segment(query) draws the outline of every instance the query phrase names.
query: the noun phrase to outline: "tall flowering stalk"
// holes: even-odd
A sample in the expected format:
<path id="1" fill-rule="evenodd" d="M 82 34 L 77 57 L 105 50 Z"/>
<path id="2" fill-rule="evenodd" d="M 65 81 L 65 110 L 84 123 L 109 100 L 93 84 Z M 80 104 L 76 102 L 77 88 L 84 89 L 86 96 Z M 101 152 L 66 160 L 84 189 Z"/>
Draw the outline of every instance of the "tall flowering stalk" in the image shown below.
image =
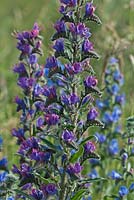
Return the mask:
<path id="1" fill-rule="evenodd" d="M 20 33 L 16 33 L 16 37 L 18 41 L 17 47 L 20 51 L 19 61 L 14 68 L 14 72 L 18 74 L 18 79 L 17 83 L 23 91 L 23 98 L 18 97 L 14 98 L 17 105 L 17 110 L 22 112 L 20 119 L 20 127 L 12 130 L 12 135 L 16 137 L 19 148 L 17 153 L 20 157 L 20 161 L 19 166 L 14 165 L 13 172 L 19 176 L 16 192 L 16 199 L 48 199 L 52 198 L 61 200 L 70 199 L 81 199 L 89 196 L 89 185 L 93 180 L 88 177 L 85 171 L 85 164 L 88 159 L 93 158 L 99 159 L 100 157 L 96 152 L 96 147 L 94 134 L 87 136 L 87 130 L 92 126 L 104 126 L 98 119 L 98 112 L 94 105 L 94 96 L 101 96 L 101 93 L 97 86 L 98 82 L 90 62 L 91 58 L 99 58 L 98 54 L 94 51 L 94 44 L 88 39 L 92 36 L 90 30 L 84 22 L 93 21 L 100 24 L 99 18 L 94 14 L 95 8 L 92 2 L 86 2 L 82 0 L 61 0 L 60 12 L 62 16 L 56 23 L 54 27 L 56 31 L 52 38 L 53 43 L 54 55 L 47 58 L 45 66 L 38 65 L 38 57 L 43 54 L 41 48 L 42 40 L 39 34 L 40 28 L 36 23 L 31 31 L 25 31 Z M 95 181 L 101 181 L 100 178 Z"/>
<path id="2" fill-rule="evenodd" d="M 99 196 L 106 199 L 110 197 L 114 199 L 124 199 L 124 197 L 130 193 L 128 188 L 132 182 L 133 175 L 130 169 L 132 164 L 132 147 L 129 143 L 130 139 L 130 130 L 127 130 L 128 134 L 128 141 L 123 141 L 123 138 L 126 138 L 126 134 L 123 134 L 120 123 L 121 116 L 122 112 L 122 108 L 125 102 L 125 95 L 121 91 L 121 87 L 123 84 L 124 80 L 123 76 L 120 71 L 118 61 L 116 58 L 112 57 L 109 61 L 105 73 L 105 92 L 103 101 L 97 100 L 97 107 L 101 110 L 101 114 L 102 122 L 105 123 L 105 127 L 95 134 L 98 139 L 100 153 L 102 158 L 100 162 L 95 160 L 91 160 L 91 165 L 93 169 L 90 174 L 91 177 L 94 178 L 101 176 L 109 178 L 109 182 L 105 185 L 105 184 L 96 185 L 94 188 L 93 193 L 95 193 L 95 191 L 99 191 Z M 118 195 L 115 194 L 118 193 Z"/>

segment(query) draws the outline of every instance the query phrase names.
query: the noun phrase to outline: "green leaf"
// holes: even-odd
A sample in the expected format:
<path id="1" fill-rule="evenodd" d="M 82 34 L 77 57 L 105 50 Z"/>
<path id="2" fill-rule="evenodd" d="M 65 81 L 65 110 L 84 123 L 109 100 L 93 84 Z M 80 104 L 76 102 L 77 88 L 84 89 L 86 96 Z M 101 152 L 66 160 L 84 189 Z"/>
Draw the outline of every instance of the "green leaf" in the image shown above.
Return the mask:
<path id="1" fill-rule="evenodd" d="M 92 178 L 88 179 L 80 180 L 79 183 L 82 184 L 95 182 L 104 181 L 108 181 L 108 179 L 104 178 L 100 177 L 102 178 L 98 178 L 90 179 Z"/>
<path id="2" fill-rule="evenodd" d="M 88 53 L 83 53 L 81 60 L 82 61 L 83 61 L 88 58 L 92 58 L 99 59 L 100 58 L 98 54 L 97 53 L 93 51 L 89 51 Z"/>
<path id="3" fill-rule="evenodd" d="M 41 139 L 44 143 L 46 145 L 51 149 L 54 150 L 55 154 L 59 149 L 58 146 L 55 145 L 50 141 L 45 138 L 41 137 Z"/>
<path id="4" fill-rule="evenodd" d="M 82 197 L 84 196 L 82 195 L 88 191 L 86 189 L 82 189 L 78 191 L 71 199 L 72 200 L 81 200 L 81 196 Z"/>
<path id="5" fill-rule="evenodd" d="M 36 200 L 34 198 L 23 192 L 21 190 L 15 189 L 15 191 L 17 194 L 21 194 L 22 195 L 30 200 Z"/>
<path id="6" fill-rule="evenodd" d="M 57 32 L 52 36 L 51 40 L 53 41 L 59 38 L 67 38 L 66 33 L 66 32 L 59 33 Z"/>
<path id="7" fill-rule="evenodd" d="M 101 20 L 100 19 L 97 15 L 94 14 L 90 17 L 86 17 L 84 18 L 88 21 L 92 21 L 98 24 L 98 25 L 102 24 Z"/>
<path id="8" fill-rule="evenodd" d="M 77 161 L 78 159 L 79 158 L 83 155 L 84 151 L 84 149 L 82 145 L 79 149 L 79 151 L 78 151 L 74 154 L 72 155 L 69 161 L 69 162 L 73 163 Z"/>
<path id="9" fill-rule="evenodd" d="M 37 173 L 32 174 L 34 175 L 40 179 L 46 184 L 50 183 L 48 179 L 46 179 L 39 174 Z"/>
<path id="10" fill-rule="evenodd" d="M 102 92 L 98 89 L 100 88 L 94 87 L 89 87 L 91 88 L 86 88 L 85 94 L 86 93 L 85 95 L 92 93 L 94 93 L 100 97 L 102 96 Z"/>
<path id="11" fill-rule="evenodd" d="M 110 198 L 119 198 L 120 200 L 119 196 L 113 194 L 111 195 L 106 195 L 104 196 L 104 200 L 106 200 Z"/>
<path id="12" fill-rule="evenodd" d="M 86 127 L 86 129 L 91 126 L 96 126 L 104 128 L 104 124 L 99 120 L 98 119 L 91 121 L 87 121 L 85 129 Z"/>
<path id="13" fill-rule="evenodd" d="M 88 137 L 81 142 L 80 145 L 83 145 L 88 141 L 94 138 L 96 139 L 96 136 L 92 135 Z"/>

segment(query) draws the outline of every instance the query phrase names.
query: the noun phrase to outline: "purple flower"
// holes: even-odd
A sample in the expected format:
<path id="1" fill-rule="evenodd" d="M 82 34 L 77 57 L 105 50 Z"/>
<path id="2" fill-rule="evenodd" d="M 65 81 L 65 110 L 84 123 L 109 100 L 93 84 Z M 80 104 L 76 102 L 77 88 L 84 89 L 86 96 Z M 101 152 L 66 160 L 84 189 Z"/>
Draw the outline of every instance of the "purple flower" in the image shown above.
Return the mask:
<path id="1" fill-rule="evenodd" d="M 90 101 L 91 102 L 95 101 L 94 100 L 94 98 L 89 94 L 85 96 L 82 100 L 82 105 L 83 105 Z"/>
<path id="2" fill-rule="evenodd" d="M 60 0 L 60 2 L 70 7 L 75 7 L 77 4 L 77 0 Z"/>
<path id="3" fill-rule="evenodd" d="M 21 110 L 22 108 L 23 112 L 25 112 L 26 106 L 26 105 L 23 99 L 20 99 L 17 95 L 15 98 L 15 102 L 17 105 L 17 112 Z"/>
<path id="4" fill-rule="evenodd" d="M 43 192 L 41 190 L 33 189 L 32 188 L 31 195 L 35 200 L 43 200 L 44 199 L 43 196 Z"/>
<path id="5" fill-rule="evenodd" d="M 82 64 L 77 62 L 73 64 L 72 67 L 74 74 L 78 74 L 78 73 L 82 72 L 83 68 L 82 70 Z"/>
<path id="6" fill-rule="evenodd" d="M 91 2 L 90 2 L 86 4 L 85 9 L 85 15 L 86 17 L 90 17 L 94 14 L 96 7 L 92 5 L 94 4 Z"/>
<path id="7" fill-rule="evenodd" d="M 58 124 L 59 123 L 59 119 L 60 119 L 59 115 L 55 114 L 46 114 L 45 117 L 45 121 L 49 126 Z"/>
<path id="8" fill-rule="evenodd" d="M 108 145 L 108 150 L 109 154 L 114 155 L 118 154 L 119 153 L 119 149 L 118 140 L 116 139 L 112 139 Z"/>
<path id="9" fill-rule="evenodd" d="M 97 85 L 98 81 L 96 78 L 97 77 L 92 76 L 88 76 L 85 80 L 84 83 L 85 87 L 91 88 L 89 87 L 95 87 Z"/>
<path id="10" fill-rule="evenodd" d="M 119 190 L 119 194 L 121 198 L 122 197 L 128 194 L 129 192 L 129 191 L 126 186 L 120 186 Z"/>
<path id="11" fill-rule="evenodd" d="M 81 166 L 79 162 L 68 166 L 68 169 L 67 170 L 69 174 L 78 174 L 82 171 L 83 167 Z"/>
<path id="12" fill-rule="evenodd" d="M 54 27 L 57 31 L 59 33 L 65 32 L 66 30 L 65 22 L 63 21 L 58 20 L 54 26 Z"/>
<path id="13" fill-rule="evenodd" d="M 60 39 L 56 40 L 56 41 L 53 47 L 56 51 L 56 52 L 62 54 L 60 53 L 64 53 L 64 39 Z"/>
<path id="14" fill-rule="evenodd" d="M 17 165 L 13 165 L 13 170 L 12 168 L 13 173 L 18 174 L 23 177 L 26 178 L 32 178 L 33 177 L 32 172 L 32 168 L 26 163 L 22 163 L 19 170 L 16 166 Z"/>
<path id="15" fill-rule="evenodd" d="M 23 54 L 30 54 L 32 51 L 32 47 L 28 44 L 26 44 L 22 42 L 18 42 L 17 45 L 18 51 L 19 49 L 22 53 Z"/>
<path id="16" fill-rule="evenodd" d="M 42 95 L 43 91 L 43 88 L 37 83 L 34 88 L 33 94 L 35 94 L 33 95 L 37 97 L 41 95 Z"/>
<path id="17" fill-rule="evenodd" d="M 53 68 L 57 68 L 58 67 L 58 63 L 57 59 L 53 56 L 50 57 L 46 59 L 46 63 L 45 68 L 51 68 L 49 69 Z"/>
<path id="18" fill-rule="evenodd" d="M 45 86 L 43 89 L 43 94 L 49 98 L 49 100 L 52 99 L 56 99 L 57 97 L 56 92 L 56 88 L 54 86 L 50 87 Z"/>
<path id="19" fill-rule="evenodd" d="M 37 63 L 37 59 L 38 60 L 36 55 L 35 54 L 31 54 L 29 57 L 29 63 L 32 65 Z"/>
<path id="20" fill-rule="evenodd" d="M 122 175 L 117 172 L 114 170 L 113 170 L 108 174 L 108 178 L 109 177 L 114 180 L 117 180 L 122 179 Z"/>
<path id="21" fill-rule="evenodd" d="M 89 30 L 90 29 L 86 27 L 84 23 L 79 23 L 77 26 L 77 28 L 76 33 L 82 37 L 88 38 L 92 35 L 91 34 Z"/>
<path id="22" fill-rule="evenodd" d="M 96 150 L 96 146 L 95 145 L 92 141 L 89 141 L 84 145 L 85 153 L 89 154 L 95 151 Z"/>
<path id="23" fill-rule="evenodd" d="M 18 79 L 18 85 L 23 89 L 27 90 L 31 89 L 34 85 L 35 83 L 35 79 L 33 78 L 22 77 Z"/>
<path id="24" fill-rule="evenodd" d="M 68 130 L 64 130 L 66 131 L 63 131 L 62 136 L 62 138 L 64 141 L 69 143 L 73 141 L 75 137 L 73 132 Z"/>
<path id="25" fill-rule="evenodd" d="M 36 126 L 37 128 L 41 128 L 44 124 L 44 119 L 41 117 L 39 117 L 36 121 Z"/>
<path id="26" fill-rule="evenodd" d="M 82 66 L 81 63 L 74 63 L 73 65 L 69 64 L 66 64 L 65 67 L 69 74 L 70 75 L 78 74 L 78 73 L 82 72 L 83 68 L 82 70 Z"/>
<path id="27" fill-rule="evenodd" d="M 50 183 L 46 185 L 42 185 L 41 188 L 41 189 L 45 195 L 55 195 L 57 193 L 57 189 L 55 184 L 51 183 Z"/>
<path id="28" fill-rule="evenodd" d="M 98 113 L 96 109 L 95 108 L 91 108 L 87 115 L 87 121 L 91 121 L 95 120 L 98 115 Z"/>
<path id="29" fill-rule="evenodd" d="M 23 141 L 20 146 L 20 148 L 18 152 L 19 154 L 24 155 L 29 151 L 32 149 L 38 149 L 39 147 L 39 142 L 40 140 L 34 137 L 30 137 L 32 138 L 28 138 L 28 139 Z"/>
<path id="30" fill-rule="evenodd" d="M 16 129 L 12 129 L 12 135 L 16 137 L 17 137 L 18 141 L 17 139 L 17 144 L 19 144 L 25 140 L 25 135 L 24 137 L 25 133 L 23 128 L 19 128 L 18 130 Z"/>
<path id="31" fill-rule="evenodd" d="M 22 62 L 14 66 L 13 70 L 14 72 L 19 74 L 19 76 L 23 76 L 27 74 L 26 69 L 24 63 L 23 64 Z"/>
<path id="32" fill-rule="evenodd" d="M 82 51 L 86 53 L 90 51 L 93 51 L 94 50 L 93 45 L 92 41 L 91 43 L 87 38 L 86 40 L 84 40 L 82 47 Z"/>
<path id="33" fill-rule="evenodd" d="M 74 93 L 73 92 L 70 96 L 70 104 L 75 104 L 79 102 L 80 100 L 78 96 Z"/>
<path id="34" fill-rule="evenodd" d="M 29 190 L 30 189 L 31 191 L 32 185 L 31 183 L 26 183 L 28 184 L 23 185 L 22 190 Z"/>
<path id="35" fill-rule="evenodd" d="M 35 38 L 39 35 L 39 31 L 40 31 L 39 27 L 37 23 L 35 23 L 31 32 L 31 36 L 34 38 Z"/>

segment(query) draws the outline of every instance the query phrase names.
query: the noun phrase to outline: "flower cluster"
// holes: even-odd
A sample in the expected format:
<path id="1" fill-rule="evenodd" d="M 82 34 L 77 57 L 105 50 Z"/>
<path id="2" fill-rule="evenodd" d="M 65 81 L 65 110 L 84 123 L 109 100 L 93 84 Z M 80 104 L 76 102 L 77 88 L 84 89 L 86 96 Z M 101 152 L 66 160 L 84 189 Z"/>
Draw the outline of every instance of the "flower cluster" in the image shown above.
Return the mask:
<path id="1" fill-rule="evenodd" d="M 102 131 L 102 133 L 97 133 L 96 136 L 97 137 L 99 141 L 108 153 L 109 155 L 113 156 L 118 154 L 119 152 L 119 146 L 117 138 L 120 135 L 121 131 L 120 119 L 122 114 L 122 108 L 125 102 L 125 96 L 124 92 L 122 95 L 121 90 L 121 86 L 123 85 L 124 79 L 119 67 L 118 61 L 115 57 L 111 57 L 105 71 L 105 93 L 106 93 L 103 101 L 97 100 L 97 107 L 101 110 L 102 116 L 102 120 L 105 124 L 105 127 Z"/>
<path id="2" fill-rule="evenodd" d="M 133 177 L 133 169 L 132 164 L 133 160 L 132 156 L 133 148 L 133 133 L 134 135 L 133 128 L 133 118 L 129 118 L 127 122 L 127 130 L 124 135 L 121 127 L 120 120 L 122 112 L 122 108 L 125 102 L 125 95 L 121 93 L 121 87 L 123 84 L 124 80 L 119 68 L 118 60 L 114 58 L 111 58 L 107 66 L 105 73 L 105 90 L 104 101 L 97 100 L 97 107 L 101 110 L 101 114 L 102 120 L 105 124 L 105 127 L 95 134 L 99 143 L 99 148 L 102 159 L 101 162 L 94 159 L 90 161 L 92 168 L 90 175 L 93 179 L 99 177 L 99 174 L 104 177 L 108 178 L 107 185 L 105 189 L 105 184 L 100 187 L 96 184 L 92 192 L 100 191 L 100 195 L 102 195 L 102 198 L 112 198 L 118 200 L 124 199 L 125 195 L 129 198 L 134 190 L 133 183 L 133 179 L 130 178 Z M 112 194 L 118 189 L 118 194 Z M 102 188 L 105 192 L 103 197 L 102 192 Z M 114 163 L 111 165 L 108 163 Z M 114 165 L 114 170 L 113 168 Z"/>
<path id="3" fill-rule="evenodd" d="M 18 74 L 18 79 L 17 83 L 23 92 L 22 98 L 15 96 L 15 102 L 17 105 L 17 112 L 21 112 L 20 123 L 20 127 L 12 129 L 12 136 L 16 137 L 19 148 L 17 154 L 20 158 L 19 165 L 13 165 L 12 172 L 17 175 L 18 179 L 14 188 L 18 188 L 13 193 L 15 199 L 38 199 L 42 200 L 51 198 L 63 200 L 68 199 L 85 198 L 89 197 L 89 183 L 93 181 L 88 178 L 88 174 L 84 171 L 86 162 L 89 164 L 88 160 L 92 158 L 101 159 L 96 152 L 96 143 L 94 134 L 88 136 L 85 134 L 90 126 L 103 126 L 98 117 L 98 110 L 95 106 L 95 96 L 101 97 L 101 93 L 98 87 L 98 82 L 94 72 L 90 64 L 92 58 L 99 59 L 99 55 L 95 52 L 93 43 L 90 40 L 91 34 L 90 29 L 86 26 L 85 22 L 89 21 L 93 21 L 100 25 L 100 18 L 94 14 L 95 8 L 92 2 L 87 3 L 83 1 L 71 0 L 61 0 L 60 12 L 63 16 L 56 23 L 54 27 L 56 31 L 52 37 L 54 53 L 46 59 L 44 66 L 39 64 L 39 58 L 42 54 L 41 46 L 42 42 L 42 38 L 40 35 L 40 27 L 35 22 L 33 29 L 29 31 L 24 31 L 20 33 L 16 33 L 15 36 L 18 42 L 17 47 L 20 52 L 19 61 L 13 68 L 14 73 Z M 59 57 L 62 57 L 61 62 Z"/>

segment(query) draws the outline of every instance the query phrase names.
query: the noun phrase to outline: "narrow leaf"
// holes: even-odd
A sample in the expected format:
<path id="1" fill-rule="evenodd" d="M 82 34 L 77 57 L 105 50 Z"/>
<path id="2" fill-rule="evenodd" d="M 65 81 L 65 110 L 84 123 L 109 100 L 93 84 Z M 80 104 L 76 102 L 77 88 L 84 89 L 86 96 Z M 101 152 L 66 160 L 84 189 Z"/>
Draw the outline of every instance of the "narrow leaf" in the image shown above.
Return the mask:
<path id="1" fill-rule="evenodd" d="M 82 189 L 78 191 L 71 199 L 72 200 L 80 200 L 81 198 L 82 196 L 83 198 L 83 194 L 86 193 L 87 190 L 86 189 Z"/>

